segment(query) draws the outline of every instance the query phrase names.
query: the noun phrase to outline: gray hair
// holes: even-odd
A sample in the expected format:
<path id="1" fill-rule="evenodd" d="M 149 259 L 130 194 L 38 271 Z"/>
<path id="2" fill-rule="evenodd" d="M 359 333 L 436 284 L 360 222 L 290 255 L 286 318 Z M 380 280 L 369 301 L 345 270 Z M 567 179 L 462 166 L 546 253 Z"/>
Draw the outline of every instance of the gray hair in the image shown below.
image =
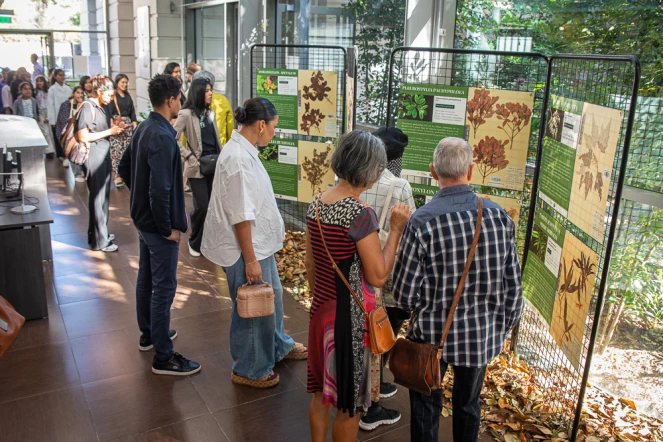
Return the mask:
<path id="1" fill-rule="evenodd" d="M 473 164 L 473 151 L 469 144 L 463 139 L 452 137 L 448 137 L 441 140 L 437 146 L 434 152 L 433 166 L 439 178 L 455 179 L 459 179 L 467 175 L 469 167 Z"/>
<path id="2" fill-rule="evenodd" d="M 377 181 L 387 165 L 387 156 L 383 141 L 368 132 L 359 130 L 355 130 L 347 134 L 341 136 L 338 141 L 338 145 L 332 156 L 331 163 L 331 167 L 334 172 L 339 178 L 347 180 L 352 185 L 358 187 L 370 187 Z"/>
<path id="3" fill-rule="evenodd" d="M 215 81 L 216 79 L 215 75 L 208 71 L 204 70 L 202 70 L 195 72 L 192 76 L 192 81 L 198 78 L 204 78 L 208 79 L 212 88 L 214 88 Z M 218 74 L 220 81 L 225 81 L 225 77 L 221 74 Z"/>

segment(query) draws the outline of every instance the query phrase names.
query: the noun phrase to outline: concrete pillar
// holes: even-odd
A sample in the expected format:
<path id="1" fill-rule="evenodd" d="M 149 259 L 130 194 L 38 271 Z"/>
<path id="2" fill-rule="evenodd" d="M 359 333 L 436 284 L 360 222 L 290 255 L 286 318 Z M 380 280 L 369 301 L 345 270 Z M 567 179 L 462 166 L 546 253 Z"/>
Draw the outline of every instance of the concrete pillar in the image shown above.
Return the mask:
<path id="1" fill-rule="evenodd" d="M 129 91 L 136 102 L 136 78 L 134 17 L 134 11 L 133 0 L 108 0 L 108 33 L 110 49 L 110 76 L 114 79 L 116 75 L 121 73 L 126 74 L 129 78 Z"/>
<path id="2" fill-rule="evenodd" d="M 136 57 L 134 70 L 136 77 L 136 99 L 138 112 L 148 113 L 149 109 L 149 98 L 147 92 L 147 88 L 150 78 L 158 73 L 162 73 L 167 62 L 176 61 L 182 64 L 182 37 L 181 30 L 182 26 L 181 19 L 183 0 L 133 0 L 134 33 L 138 38 L 138 32 L 136 26 L 137 18 L 136 9 L 148 5 L 150 18 L 149 23 L 150 49 L 151 68 L 148 75 L 141 71 L 138 59 Z M 134 54 L 138 55 L 138 39 L 135 40 Z M 186 66 L 182 66 L 183 72 Z"/>

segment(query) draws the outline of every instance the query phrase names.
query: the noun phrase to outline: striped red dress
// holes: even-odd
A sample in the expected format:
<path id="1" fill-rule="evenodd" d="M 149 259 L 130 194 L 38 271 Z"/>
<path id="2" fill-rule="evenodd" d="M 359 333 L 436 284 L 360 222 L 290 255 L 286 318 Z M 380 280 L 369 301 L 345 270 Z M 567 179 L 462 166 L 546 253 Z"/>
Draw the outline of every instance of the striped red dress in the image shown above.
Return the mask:
<path id="1" fill-rule="evenodd" d="M 307 211 L 307 227 L 311 242 L 315 267 L 314 295 L 310 315 L 308 350 L 308 368 L 307 389 L 309 393 L 322 392 L 323 402 L 354 416 L 358 408 L 367 409 L 370 404 L 370 351 L 368 339 L 365 335 L 366 325 L 362 311 L 341 279 L 334 270 L 322 243 L 316 217 L 317 196 Z M 375 212 L 359 200 L 349 197 L 327 205 L 320 201 L 318 209 L 325 241 L 335 262 L 358 296 L 362 299 L 369 313 L 375 306 L 374 290 L 365 280 L 361 261 L 355 243 L 379 229 Z"/>

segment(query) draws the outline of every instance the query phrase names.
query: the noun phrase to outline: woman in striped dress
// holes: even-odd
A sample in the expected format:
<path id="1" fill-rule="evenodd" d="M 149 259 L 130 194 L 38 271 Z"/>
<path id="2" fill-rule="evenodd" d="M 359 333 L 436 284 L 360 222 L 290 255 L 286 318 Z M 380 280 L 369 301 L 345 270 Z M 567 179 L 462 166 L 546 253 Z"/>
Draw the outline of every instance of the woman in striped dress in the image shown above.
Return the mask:
<path id="1" fill-rule="evenodd" d="M 309 329 L 307 392 L 314 393 L 309 412 L 312 441 L 325 441 L 333 407 L 338 409 L 332 431 L 333 441 L 356 441 L 360 415 L 370 404 L 370 347 L 363 313 L 343 281 L 333 269 L 325 244 L 335 263 L 369 312 L 375 307 L 375 295 L 373 287 L 382 287 L 387 280 L 392 269 L 399 240 L 410 214 L 409 208 L 400 202 L 392 210 L 389 237 L 383 251 L 380 247 L 378 222 L 374 210 L 359 200 L 359 194 L 373 186 L 388 163 L 383 142 L 367 132 L 354 131 L 341 137 L 332 158 L 331 168 L 339 178 L 338 185 L 316 197 L 307 212 L 307 249 L 306 262 L 309 282 L 314 292 Z"/>

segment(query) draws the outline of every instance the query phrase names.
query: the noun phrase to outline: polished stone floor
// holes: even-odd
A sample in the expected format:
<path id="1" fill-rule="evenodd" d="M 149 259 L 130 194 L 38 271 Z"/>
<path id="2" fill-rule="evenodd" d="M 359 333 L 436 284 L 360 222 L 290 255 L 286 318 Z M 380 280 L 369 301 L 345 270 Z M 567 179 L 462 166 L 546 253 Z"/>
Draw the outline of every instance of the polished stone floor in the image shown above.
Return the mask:
<path id="1" fill-rule="evenodd" d="M 138 263 L 138 239 L 128 214 L 129 190 L 112 188 L 110 230 L 120 248 L 117 253 L 106 254 L 89 250 L 86 239 L 88 217 L 86 184 L 75 184 L 71 172 L 62 168 L 57 160 L 47 160 L 49 198 L 55 221 L 51 228 L 54 260 L 44 264 L 49 310 L 49 318 L 28 322 L 9 352 L 0 359 L 0 441 L 197 441 L 309 441 L 308 410 L 310 395 L 306 393 L 306 361 L 279 363 L 275 369 L 281 379 L 280 385 L 268 390 L 258 390 L 234 385 L 230 380 L 231 363 L 228 340 L 230 305 L 224 273 L 203 257 L 193 259 L 184 248 L 180 254 L 177 294 L 172 309 L 171 328 L 178 330 L 175 350 L 203 365 L 202 371 L 190 377 L 154 376 L 150 371 L 152 352 L 138 352 L 138 332 L 135 316 L 135 286 Z M 409 441 L 409 405 L 407 392 L 401 389 L 395 397 L 383 401 L 384 405 L 404 412 L 400 423 L 359 434 L 359 441 Z M 306 342 L 309 315 L 289 296 L 284 296 L 286 330 L 299 342 Z M 440 441 L 451 440 L 451 420 L 442 419 Z M 187 207 L 191 207 L 191 198 L 187 195 Z M 481 440 L 492 440 L 484 434 Z"/>

